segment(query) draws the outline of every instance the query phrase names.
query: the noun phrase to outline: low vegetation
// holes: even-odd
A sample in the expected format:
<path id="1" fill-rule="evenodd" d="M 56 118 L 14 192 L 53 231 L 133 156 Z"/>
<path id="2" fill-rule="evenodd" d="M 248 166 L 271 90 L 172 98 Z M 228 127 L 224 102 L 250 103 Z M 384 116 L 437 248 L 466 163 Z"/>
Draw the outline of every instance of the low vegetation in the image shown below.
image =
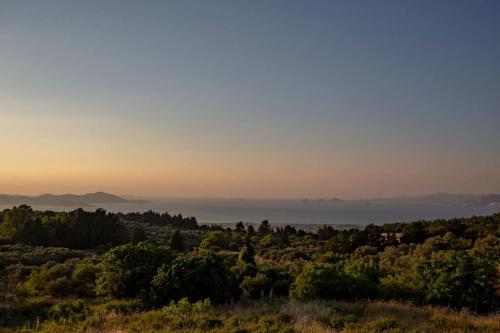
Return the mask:
<path id="1" fill-rule="evenodd" d="M 500 288 L 499 278 L 500 232 L 500 214 L 480 217 L 367 226 L 363 229 L 337 230 L 331 226 L 321 227 L 317 233 L 306 232 L 290 226 L 275 228 L 266 220 L 256 229 L 239 222 L 233 229 L 220 226 L 199 226 L 195 218 L 155 213 L 110 214 L 102 210 L 91 212 L 80 210 L 64 213 L 34 211 L 28 205 L 0 211 L 0 332 L 168 332 L 172 331 L 227 332 L 499 332 Z"/>

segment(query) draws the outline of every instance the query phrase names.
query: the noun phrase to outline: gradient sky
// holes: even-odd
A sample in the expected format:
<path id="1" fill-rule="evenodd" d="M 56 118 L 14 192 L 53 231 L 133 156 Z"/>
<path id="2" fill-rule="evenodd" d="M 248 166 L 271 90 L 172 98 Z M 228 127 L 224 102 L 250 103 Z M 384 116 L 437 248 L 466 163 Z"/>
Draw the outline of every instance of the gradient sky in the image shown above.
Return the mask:
<path id="1" fill-rule="evenodd" d="M 436 192 L 500 192 L 500 1 L 493 1 L 182 1 L 0 1 L 0 193 L 78 193 L 101 190 L 121 194 L 210 197 L 344 197 L 349 198 L 408 195 Z"/>

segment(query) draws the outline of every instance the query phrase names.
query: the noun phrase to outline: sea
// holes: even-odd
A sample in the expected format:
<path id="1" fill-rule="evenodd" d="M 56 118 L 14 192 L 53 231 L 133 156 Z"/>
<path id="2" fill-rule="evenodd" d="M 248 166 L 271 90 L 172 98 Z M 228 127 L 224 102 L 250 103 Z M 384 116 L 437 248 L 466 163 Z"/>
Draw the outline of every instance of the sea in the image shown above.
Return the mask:
<path id="1" fill-rule="evenodd" d="M 281 225 L 288 224 L 309 225 L 354 225 L 381 224 L 395 222 L 404 222 L 445 218 L 466 217 L 491 214 L 500 211 L 499 207 L 472 207 L 468 206 L 424 203 L 407 203 L 384 201 L 357 201 L 325 202 L 288 199 L 207 199 L 185 198 L 145 198 L 146 202 L 131 202 L 116 204 L 101 204 L 90 207 L 82 207 L 87 210 L 94 210 L 98 208 L 103 208 L 111 212 L 142 212 L 151 210 L 163 213 L 180 214 L 186 217 L 194 216 L 200 224 L 231 224 L 241 221 L 245 223 L 259 223 L 264 220 Z M 72 210 L 79 207 L 43 206 L 34 205 L 33 208 L 41 210 L 66 211 Z M 1 210 L 12 206 L 0 206 Z"/>

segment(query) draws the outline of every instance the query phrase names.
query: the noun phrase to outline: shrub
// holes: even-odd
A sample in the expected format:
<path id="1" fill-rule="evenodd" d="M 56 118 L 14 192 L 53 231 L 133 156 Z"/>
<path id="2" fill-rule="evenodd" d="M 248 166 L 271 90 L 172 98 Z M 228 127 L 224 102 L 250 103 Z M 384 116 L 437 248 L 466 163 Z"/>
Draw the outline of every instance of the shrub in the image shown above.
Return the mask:
<path id="1" fill-rule="evenodd" d="M 175 259 L 170 267 L 163 266 L 153 278 L 153 287 L 156 303 L 163 304 L 171 300 L 179 300 L 186 297 L 191 301 L 196 301 L 208 298 L 217 303 L 221 303 L 230 299 L 238 296 L 239 291 L 237 287 L 236 280 L 224 262 L 223 257 L 211 252 L 205 252 L 200 254 L 194 253 L 185 254 Z"/>
<path id="2" fill-rule="evenodd" d="M 151 287 L 151 280 L 156 273 L 159 267 L 169 265 L 173 258 L 172 251 L 167 247 L 155 245 L 151 243 L 144 242 L 136 245 L 130 244 L 119 246 L 111 250 L 105 254 L 102 264 L 102 274 L 98 282 L 97 290 L 99 295 L 106 296 L 112 296 L 118 298 L 125 298 L 144 297 L 149 295 Z"/>
<path id="3" fill-rule="evenodd" d="M 294 331 L 292 327 L 283 321 L 283 318 L 277 316 L 273 316 L 263 315 L 258 321 L 257 326 L 252 332 L 254 331 L 258 333 L 293 333 Z"/>
<path id="4" fill-rule="evenodd" d="M 419 261 L 416 267 L 417 274 L 416 278 L 423 281 L 425 302 L 447 306 L 457 309 L 465 307 L 478 312 L 486 312 L 491 310 L 498 304 L 499 298 L 495 291 L 495 285 L 498 281 L 494 264 L 486 259 L 474 257 L 465 252 L 453 251 L 441 251 L 433 253 L 431 259 Z"/>
<path id="5" fill-rule="evenodd" d="M 240 285 L 240 289 L 241 289 L 245 297 L 254 298 L 262 297 L 266 295 L 269 291 L 271 286 L 271 282 L 265 275 L 261 273 L 257 273 L 256 277 L 246 276 L 243 281 Z"/>
<path id="6" fill-rule="evenodd" d="M 372 332 L 379 333 L 385 332 L 389 330 L 397 328 L 397 322 L 395 319 L 391 318 L 381 318 L 370 322 L 367 325 L 368 329 Z"/>
<path id="7" fill-rule="evenodd" d="M 342 330 L 346 328 L 357 321 L 357 317 L 353 314 L 333 314 L 326 319 L 325 322 L 328 326 L 330 326 L 336 330 Z"/>
<path id="8" fill-rule="evenodd" d="M 295 299 L 305 299 L 322 298 L 326 299 L 345 298 L 352 296 L 351 287 L 353 284 L 353 280 L 342 271 L 339 266 L 335 265 L 327 264 L 310 263 L 303 267 L 302 271 L 297 277 L 292 285 L 290 292 L 290 296 Z"/>
<path id="9" fill-rule="evenodd" d="M 219 231 L 212 231 L 214 232 L 209 232 L 204 235 L 201 242 L 200 247 L 206 249 L 222 249 L 231 250 L 231 244 L 233 241 L 231 233 Z"/>
<path id="10" fill-rule="evenodd" d="M 80 300 L 76 300 L 74 301 L 69 301 L 57 304 L 51 307 L 49 314 L 50 317 L 55 320 L 62 320 L 79 321 L 84 319 L 93 312 L 84 301 Z"/>
<path id="11" fill-rule="evenodd" d="M 101 270 L 100 266 L 93 264 L 84 263 L 76 266 L 72 274 L 72 279 L 75 291 L 79 296 L 84 297 L 94 297 L 95 295 L 96 280 Z"/>
<path id="12" fill-rule="evenodd" d="M 52 303 L 45 298 L 38 297 L 40 298 L 33 298 L 28 300 L 19 306 L 18 310 L 19 314 L 28 318 L 33 319 L 38 319 L 42 320 L 48 317 Z"/>
<path id="13" fill-rule="evenodd" d="M 103 308 L 108 311 L 123 314 L 129 314 L 141 311 L 145 309 L 144 303 L 140 300 L 136 299 L 132 299 L 130 300 L 112 300 L 102 305 L 102 309 Z"/>
<path id="14" fill-rule="evenodd" d="M 168 319 L 172 321 L 175 327 L 184 329 L 198 327 L 204 329 L 209 329 L 221 325 L 222 321 L 214 316 L 214 312 L 211 303 L 209 299 L 202 300 L 192 303 L 191 304 L 187 298 L 182 298 L 177 302 L 171 301 L 170 305 L 163 307 L 162 312 L 166 315 Z"/>
<path id="15" fill-rule="evenodd" d="M 54 296 L 61 297 L 69 295 L 74 292 L 73 285 L 72 281 L 66 277 L 61 277 L 56 279 L 49 282 L 48 283 L 45 288 L 46 294 Z"/>
<path id="16" fill-rule="evenodd" d="M 74 266 L 68 263 L 60 264 L 56 264 L 53 262 L 48 262 L 40 267 L 39 269 L 32 272 L 26 281 L 18 286 L 18 293 L 22 295 L 49 295 L 59 297 L 68 295 L 73 292 L 73 287 L 70 278 Z"/>

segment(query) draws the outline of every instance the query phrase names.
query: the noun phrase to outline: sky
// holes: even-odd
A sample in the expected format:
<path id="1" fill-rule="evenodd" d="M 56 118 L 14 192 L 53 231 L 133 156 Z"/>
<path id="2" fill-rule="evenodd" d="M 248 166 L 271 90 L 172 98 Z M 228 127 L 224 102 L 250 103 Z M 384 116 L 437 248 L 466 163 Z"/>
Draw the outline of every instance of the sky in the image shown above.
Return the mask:
<path id="1" fill-rule="evenodd" d="M 437 192 L 466 193 L 500 192 L 500 1 L 404 1 L 273 1 L 50 1 L 3 0 L 0 5 L 0 193 L 21 194 L 107 192 L 148 196 L 268 198 L 323 197 L 361 198 L 412 195 Z"/>

